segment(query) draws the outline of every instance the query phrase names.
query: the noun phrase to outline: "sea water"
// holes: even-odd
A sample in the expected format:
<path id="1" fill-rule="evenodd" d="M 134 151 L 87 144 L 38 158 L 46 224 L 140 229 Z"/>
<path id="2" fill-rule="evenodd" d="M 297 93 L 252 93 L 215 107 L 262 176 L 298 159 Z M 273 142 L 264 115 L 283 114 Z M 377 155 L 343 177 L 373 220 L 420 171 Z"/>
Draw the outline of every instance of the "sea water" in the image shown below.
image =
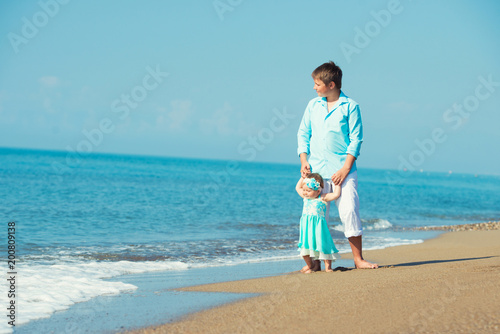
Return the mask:
<path id="1" fill-rule="evenodd" d="M 2 148 L 0 152 L 0 184 L 2 224 L 6 236 L 8 222 L 15 222 L 18 282 L 19 289 L 16 301 L 19 310 L 16 325 L 49 316 L 74 304 L 102 295 L 118 294 L 135 290 L 136 286 L 116 279 L 125 274 L 155 271 L 171 271 L 281 259 L 296 258 L 302 200 L 294 190 L 299 176 L 299 164 L 280 164 L 100 154 L 89 154 L 85 158 L 64 152 L 12 149 Z M 365 232 L 363 240 L 365 250 L 422 242 L 427 234 L 411 230 L 415 227 L 449 225 L 497 220 L 500 215 L 500 177 L 447 173 L 408 172 L 359 168 L 358 174 L 362 221 Z M 336 208 L 332 205 L 329 224 L 334 241 L 341 252 L 349 252 L 349 245 L 344 237 Z M 6 255 L 7 237 L 0 246 L 2 254 Z M 1 293 L 1 305 L 7 305 L 6 293 Z M 6 321 L 2 321 L 0 331 L 6 330 Z M 7 291 L 7 284 L 2 282 L 2 291 Z"/>

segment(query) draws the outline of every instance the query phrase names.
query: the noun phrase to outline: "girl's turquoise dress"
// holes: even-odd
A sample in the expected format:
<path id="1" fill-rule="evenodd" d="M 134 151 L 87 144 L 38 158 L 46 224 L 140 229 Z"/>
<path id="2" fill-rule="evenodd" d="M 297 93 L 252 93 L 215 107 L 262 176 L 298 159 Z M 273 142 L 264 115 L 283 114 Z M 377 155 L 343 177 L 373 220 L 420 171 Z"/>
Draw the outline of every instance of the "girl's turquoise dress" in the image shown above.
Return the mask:
<path id="1" fill-rule="evenodd" d="M 308 255 L 318 260 L 333 260 L 341 258 L 337 253 L 339 252 L 334 245 L 330 232 L 327 225 L 325 216 L 327 207 L 325 202 L 320 197 L 315 199 L 310 199 L 304 198 L 304 203 L 302 216 L 300 222 L 300 239 L 298 245 L 301 257 L 302 256 Z"/>

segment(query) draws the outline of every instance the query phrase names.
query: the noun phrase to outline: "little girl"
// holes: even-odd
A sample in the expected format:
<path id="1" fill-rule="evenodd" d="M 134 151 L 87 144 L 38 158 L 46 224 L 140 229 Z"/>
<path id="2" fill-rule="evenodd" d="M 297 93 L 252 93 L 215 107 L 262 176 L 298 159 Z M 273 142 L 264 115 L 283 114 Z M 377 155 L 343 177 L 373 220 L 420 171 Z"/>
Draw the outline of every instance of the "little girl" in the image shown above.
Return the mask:
<path id="1" fill-rule="evenodd" d="M 300 240 L 298 244 L 300 254 L 304 259 L 307 265 L 302 268 L 301 272 L 308 273 L 321 270 L 320 260 L 325 260 L 325 272 L 332 272 L 331 262 L 340 257 L 334 244 L 325 219 L 326 209 L 326 203 L 335 200 L 340 197 L 341 191 L 341 187 L 337 185 L 332 193 L 323 194 L 320 198 L 321 191 L 323 187 L 323 179 L 318 173 L 308 173 L 305 179 L 303 176 L 298 182 L 296 186 L 296 190 L 300 196 L 304 198 L 304 203 L 302 216 L 300 222 Z"/>

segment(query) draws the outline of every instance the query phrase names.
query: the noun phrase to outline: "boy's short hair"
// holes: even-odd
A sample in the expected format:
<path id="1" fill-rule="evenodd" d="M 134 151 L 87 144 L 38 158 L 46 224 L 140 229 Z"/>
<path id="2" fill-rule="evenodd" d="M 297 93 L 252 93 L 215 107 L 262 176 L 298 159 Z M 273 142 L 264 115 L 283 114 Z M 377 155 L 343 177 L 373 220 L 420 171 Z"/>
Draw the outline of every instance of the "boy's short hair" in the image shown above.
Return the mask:
<path id="1" fill-rule="evenodd" d="M 316 173 L 311 173 L 307 174 L 306 178 L 313 178 L 318 182 L 319 182 L 321 188 L 324 188 L 324 184 L 323 179 L 320 174 Z"/>
<path id="2" fill-rule="evenodd" d="M 313 79 L 319 79 L 327 85 L 333 81 L 335 84 L 336 88 L 341 89 L 342 81 L 342 70 L 332 61 L 330 61 L 321 65 L 315 69 L 312 73 Z"/>

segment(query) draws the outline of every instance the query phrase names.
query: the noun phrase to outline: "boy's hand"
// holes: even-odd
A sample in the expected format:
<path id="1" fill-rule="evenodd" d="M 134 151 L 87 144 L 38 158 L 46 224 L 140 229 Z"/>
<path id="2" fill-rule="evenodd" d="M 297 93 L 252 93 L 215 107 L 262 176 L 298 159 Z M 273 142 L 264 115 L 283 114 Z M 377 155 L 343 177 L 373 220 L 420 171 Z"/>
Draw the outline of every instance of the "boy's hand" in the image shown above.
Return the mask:
<path id="1" fill-rule="evenodd" d="M 342 168 L 335 173 L 334 173 L 331 179 L 335 185 L 341 185 L 349 173 L 349 170 L 344 168 Z"/>
<path id="2" fill-rule="evenodd" d="M 304 179 L 311 171 L 310 166 L 308 162 L 306 161 L 301 163 L 301 175 Z"/>

